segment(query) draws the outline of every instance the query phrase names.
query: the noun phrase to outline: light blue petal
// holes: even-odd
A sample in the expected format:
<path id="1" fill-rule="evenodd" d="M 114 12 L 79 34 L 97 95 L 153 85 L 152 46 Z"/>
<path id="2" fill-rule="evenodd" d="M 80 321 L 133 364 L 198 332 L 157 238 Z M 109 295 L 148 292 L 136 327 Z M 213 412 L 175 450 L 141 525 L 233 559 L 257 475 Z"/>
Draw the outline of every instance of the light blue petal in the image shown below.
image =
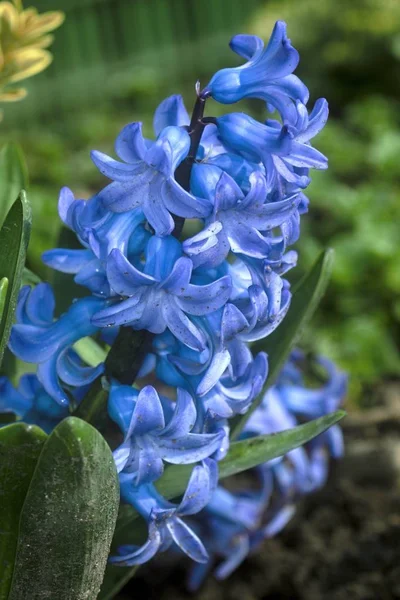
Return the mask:
<path id="1" fill-rule="evenodd" d="M 172 126 L 178 126 L 180 127 L 189 125 L 190 120 L 189 115 L 184 105 L 183 100 L 181 95 L 172 95 L 164 100 L 157 108 L 154 115 L 153 124 L 155 135 L 158 136 L 165 127 Z"/>

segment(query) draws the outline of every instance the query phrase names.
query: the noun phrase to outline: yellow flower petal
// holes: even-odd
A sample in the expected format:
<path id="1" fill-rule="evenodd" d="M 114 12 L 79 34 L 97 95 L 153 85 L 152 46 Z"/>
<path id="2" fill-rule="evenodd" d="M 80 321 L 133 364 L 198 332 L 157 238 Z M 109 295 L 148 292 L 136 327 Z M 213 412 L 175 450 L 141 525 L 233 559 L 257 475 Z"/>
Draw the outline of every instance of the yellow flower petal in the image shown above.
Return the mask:
<path id="1" fill-rule="evenodd" d="M 15 82 L 32 76 L 44 70 L 52 61 L 52 55 L 46 50 L 35 48 L 22 48 L 12 53 L 11 57 L 7 57 L 7 70 L 10 70 L 12 74 L 7 77 L 9 83 Z"/>
<path id="2" fill-rule="evenodd" d="M 17 89 L 6 90 L 0 91 L 0 102 L 12 102 L 19 101 L 26 97 L 28 91 L 24 88 L 15 88 Z"/>

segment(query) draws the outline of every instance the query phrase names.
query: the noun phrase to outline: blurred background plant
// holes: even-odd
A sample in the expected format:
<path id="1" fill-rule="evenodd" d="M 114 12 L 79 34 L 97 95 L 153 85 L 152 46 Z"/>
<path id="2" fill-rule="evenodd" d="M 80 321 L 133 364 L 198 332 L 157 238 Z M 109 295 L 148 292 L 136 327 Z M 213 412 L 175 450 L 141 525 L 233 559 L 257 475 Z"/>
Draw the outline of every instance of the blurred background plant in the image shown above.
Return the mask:
<path id="1" fill-rule="evenodd" d="M 308 351 L 320 350 L 352 374 L 352 400 L 363 407 L 376 401 L 380 382 L 400 375 L 399 341 L 400 325 L 400 251 L 398 240 L 400 209 L 400 170 L 397 162 L 400 149 L 400 3 L 395 0 L 355 0 L 348 2 L 333 0 L 201 0 L 30 0 L 38 12 L 53 9 L 65 11 L 67 18 L 53 45 L 55 61 L 45 72 L 25 84 L 31 95 L 25 103 L 9 105 L 0 135 L 0 143 L 11 139 L 20 141 L 28 161 L 34 217 L 33 234 L 29 252 L 29 266 L 44 279 L 47 273 L 40 261 L 42 251 L 55 245 L 58 233 L 57 198 L 59 187 L 66 184 L 85 197 L 104 184 L 88 157 L 89 148 L 112 153 L 112 141 L 121 127 L 129 121 L 144 120 L 146 135 L 152 135 L 151 116 L 160 99 L 183 89 L 188 108 L 193 101 L 195 80 L 206 81 L 215 70 L 237 61 L 227 44 L 231 35 L 238 32 L 254 33 L 266 38 L 276 18 L 286 20 L 290 37 L 301 53 L 299 75 L 308 82 L 312 101 L 323 95 L 329 99 L 332 117 L 319 139 L 318 148 L 331 159 L 329 173 L 315 174 L 309 193 L 312 205 L 299 246 L 300 255 L 299 268 L 293 273 L 296 279 L 309 268 L 319 249 L 331 245 L 337 250 L 333 281 L 303 344 Z M 46 15 L 37 30 L 49 41 L 48 29 Z M 46 52 L 36 36 L 28 38 L 34 41 L 32 50 Z M 261 106 L 255 102 L 251 104 L 254 117 L 262 118 Z"/>
<path id="2" fill-rule="evenodd" d="M 14 102 L 25 98 L 27 92 L 25 88 L 17 88 L 8 86 L 33 76 L 46 69 L 52 60 L 52 55 L 46 48 L 52 44 L 54 37 L 48 33 L 60 26 L 64 19 L 63 13 L 58 11 L 47 12 L 40 15 L 35 7 L 24 9 L 21 0 L 13 0 L 13 2 L 0 2 L 0 102 Z"/>

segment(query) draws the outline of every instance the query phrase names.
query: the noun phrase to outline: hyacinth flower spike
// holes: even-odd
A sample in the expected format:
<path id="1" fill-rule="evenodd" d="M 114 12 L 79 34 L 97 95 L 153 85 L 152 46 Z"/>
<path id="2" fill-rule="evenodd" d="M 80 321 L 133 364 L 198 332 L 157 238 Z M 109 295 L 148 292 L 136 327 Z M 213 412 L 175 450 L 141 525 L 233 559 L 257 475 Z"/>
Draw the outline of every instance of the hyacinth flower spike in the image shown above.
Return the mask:
<path id="1" fill-rule="evenodd" d="M 161 238 L 154 236 L 149 241 L 146 252 L 146 264 L 143 272 L 134 267 L 118 250 L 112 250 L 107 265 L 107 274 L 111 287 L 123 300 L 117 299 L 111 306 L 100 311 L 93 316 L 93 323 L 100 327 L 119 325 L 129 325 L 137 329 L 147 329 L 153 333 L 162 333 L 167 328 L 183 343 L 191 348 L 202 350 L 205 346 L 204 334 L 187 315 L 201 316 L 219 309 L 229 298 L 231 286 L 229 275 L 205 285 L 195 285 L 190 283 L 193 265 L 191 259 L 181 256 L 181 245 L 174 237 Z"/>
<path id="2" fill-rule="evenodd" d="M 306 104 L 308 99 L 308 90 L 298 77 L 292 74 L 299 61 L 299 54 L 292 46 L 286 34 L 286 26 L 285 22 L 277 21 L 268 44 L 264 49 L 264 43 L 259 37 L 248 35 L 238 35 L 233 37 L 230 44 L 233 51 L 249 61 L 240 67 L 222 69 L 215 74 L 201 93 L 206 97 L 210 95 L 219 102 L 225 104 L 235 103 L 245 98 L 261 98 L 282 114 L 283 118 L 289 118 L 295 110 L 294 101 L 299 100 Z"/>
<path id="3" fill-rule="evenodd" d="M 72 348 L 77 341 L 98 331 L 98 328 L 91 323 L 91 318 L 100 308 L 104 307 L 105 301 L 92 297 L 84 298 L 73 303 L 65 314 L 60 317 L 57 321 L 53 321 L 54 297 L 51 287 L 47 284 L 41 283 L 32 290 L 29 286 L 22 287 L 20 294 L 17 309 L 17 323 L 12 329 L 10 337 L 9 346 L 14 355 L 26 362 L 38 364 L 38 377 L 47 393 L 61 405 L 68 405 L 69 401 L 67 395 L 60 382 L 70 386 L 81 386 L 91 383 L 103 370 L 103 364 L 93 367 L 83 366 Z"/>
<path id="4" fill-rule="evenodd" d="M 181 187 L 174 178 L 175 170 L 188 153 L 190 146 L 190 138 L 188 132 L 183 128 L 171 126 L 163 129 L 156 141 L 148 147 L 142 135 L 140 123 L 132 123 L 123 129 L 116 141 L 116 152 L 124 162 L 117 161 L 98 151 L 92 152 L 92 159 L 101 172 L 114 181 L 97 195 L 107 208 L 114 212 L 124 212 L 140 207 L 148 221 L 158 236 L 170 235 L 174 228 L 174 221 L 172 215 L 188 218 L 203 218 L 211 211 L 211 206 L 205 201 L 195 197 Z"/>
<path id="5" fill-rule="evenodd" d="M 192 176 L 192 189 L 201 193 L 213 201 L 213 215 L 207 219 L 203 231 L 183 243 L 183 249 L 191 258 L 195 267 L 201 265 L 209 267 L 216 266 L 224 260 L 230 250 L 235 253 L 241 253 L 257 258 L 266 258 L 271 251 L 271 240 L 263 236 L 261 232 L 265 232 L 281 225 L 287 220 L 296 209 L 298 203 L 296 195 L 279 202 L 265 202 L 267 195 L 267 190 L 265 178 L 260 172 L 255 172 L 250 175 L 250 188 L 246 196 L 232 178 L 217 167 L 209 165 L 198 165 Z"/>
<path id="6" fill-rule="evenodd" d="M 159 551 L 165 551 L 174 543 L 186 554 L 195 561 L 200 563 L 208 561 L 208 555 L 201 540 L 186 524 L 181 517 L 189 516 L 197 513 L 206 506 L 217 485 L 218 475 L 217 464 L 211 459 L 206 459 L 201 464 L 194 467 L 186 490 L 182 500 L 179 505 L 175 505 L 165 500 L 156 490 L 152 484 L 135 487 L 132 483 L 132 477 L 130 473 L 122 472 L 120 476 L 121 500 L 132 505 L 146 520 L 149 525 L 149 533 L 148 540 L 142 547 L 124 546 L 119 549 L 119 555 L 110 557 L 109 562 L 126 566 L 145 563 Z"/>
<path id="7" fill-rule="evenodd" d="M 119 426 L 124 434 L 124 442 L 114 453 L 118 471 L 126 470 L 134 474 L 134 482 L 137 486 L 154 481 L 160 477 L 164 470 L 163 461 L 175 464 L 188 464 L 197 462 L 214 454 L 222 444 L 223 431 L 215 434 L 199 433 L 191 433 L 196 421 L 196 409 L 189 392 L 178 388 L 176 403 L 174 407 L 165 398 L 163 403 L 155 389 L 149 385 L 139 392 L 128 386 L 113 385 L 111 389 L 108 408 L 110 416 Z M 168 412 L 172 414 L 166 419 Z"/>

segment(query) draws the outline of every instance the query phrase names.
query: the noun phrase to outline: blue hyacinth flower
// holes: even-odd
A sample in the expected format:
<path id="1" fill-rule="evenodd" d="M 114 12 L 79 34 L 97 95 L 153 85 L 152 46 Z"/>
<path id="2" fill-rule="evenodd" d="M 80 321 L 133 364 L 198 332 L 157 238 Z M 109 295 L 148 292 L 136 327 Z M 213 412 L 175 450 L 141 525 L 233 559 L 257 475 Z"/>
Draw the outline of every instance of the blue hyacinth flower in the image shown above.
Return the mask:
<path id="1" fill-rule="evenodd" d="M 254 358 L 247 346 L 243 344 L 240 348 L 231 344 L 231 340 L 227 339 L 228 331 L 225 325 L 222 343 L 216 338 L 208 337 L 207 349 L 200 353 L 192 350 L 181 344 L 170 335 L 157 336 L 153 343 L 155 362 L 154 367 L 158 378 L 168 385 L 183 387 L 188 390 L 194 397 L 200 418 L 201 430 L 207 412 L 218 419 L 231 417 L 236 414 L 244 413 L 248 407 L 261 390 L 265 382 L 268 371 L 268 366 L 266 354 L 261 352 Z M 211 328 L 216 325 L 213 321 Z"/>
<path id="2" fill-rule="evenodd" d="M 178 388 L 177 393 L 177 400 L 175 405 L 166 399 L 160 399 L 155 389 L 149 385 L 142 389 L 139 393 L 131 387 L 114 384 L 111 388 L 108 406 L 109 415 L 118 424 L 124 435 L 124 441 L 120 447 L 113 452 L 118 471 L 126 470 L 134 474 L 134 482 L 136 486 L 155 481 L 162 475 L 164 467 L 163 461 L 174 464 L 186 464 L 195 463 L 213 455 L 222 443 L 223 431 L 216 434 L 192 433 L 196 420 L 196 410 L 193 400 L 188 392 Z"/>
<path id="3" fill-rule="evenodd" d="M 278 502 L 272 510 L 270 502 L 274 490 L 271 472 L 255 470 L 251 474 L 257 476 L 257 487 L 253 485 L 251 489 L 243 489 L 234 493 L 225 489 L 221 485 L 216 489 L 205 509 L 195 517 L 195 522 L 210 556 L 209 561 L 205 564 L 197 564 L 192 567 L 189 578 L 189 587 L 191 591 L 197 590 L 217 559 L 219 563 L 214 572 L 215 577 L 221 580 L 227 578 L 262 541 L 275 535 L 284 528 L 295 512 L 294 506 L 290 504 L 279 505 Z"/>
<path id="4" fill-rule="evenodd" d="M 285 22 L 277 21 L 268 44 L 265 48 L 262 40 L 256 36 L 246 35 L 237 35 L 232 38 L 230 45 L 233 51 L 249 61 L 240 67 L 222 69 L 215 74 L 202 92 L 203 97 L 210 95 L 216 100 L 224 104 L 233 104 L 244 98 L 261 98 L 278 110 L 284 119 L 291 116 L 294 110 L 294 102 L 299 99 L 306 105 L 308 98 L 308 91 L 305 85 L 293 73 L 299 61 L 299 54 L 292 46 L 286 34 L 286 26 Z"/>
<path id="5" fill-rule="evenodd" d="M 310 142 L 324 127 L 327 121 L 329 112 L 328 104 L 325 99 L 320 99 L 316 101 L 313 109 L 309 115 L 306 106 L 299 101 L 296 104 L 296 112 L 292 119 L 286 121 L 293 140 L 289 155 L 274 156 L 272 159 L 276 171 L 287 183 L 304 187 L 304 183 L 308 184 L 309 180 L 307 176 L 309 168 L 324 169 L 328 168 L 328 160 L 323 154 L 311 146 Z M 280 132 L 281 124 L 277 121 L 267 120 L 266 125 L 274 127 Z"/>
<path id="6" fill-rule="evenodd" d="M 43 429 L 46 433 L 50 433 L 57 424 L 69 415 L 69 410 L 67 406 L 60 406 L 44 389 L 35 374 L 26 374 L 21 377 L 17 390 L 6 377 L 0 377 L 0 413 L 11 412 L 18 416 L 23 422 L 36 425 Z"/>
<path id="7" fill-rule="evenodd" d="M 124 213 L 140 207 L 148 221 L 158 236 L 170 235 L 174 228 L 173 215 L 188 218 L 202 218 L 210 212 L 211 206 L 205 201 L 195 197 L 181 187 L 174 179 L 175 170 L 189 152 L 190 138 L 188 132 L 183 128 L 170 126 L 164 129 L 153 144 L 147 144 L 142 135 L 140 123 L 132 123 L 124 128 L 116 140 L 116 153 L 124 162 L 117 161 L 98 151 L 92 152 L 92 159 L 101 172 L 114 181 L 100 192 L 98 197 L 109 210 L 119 213 Z"/>
<path id="8" fill-rule="evenodd" d="M 133 260 L 142 253 L 151 234 L 142 227 L 145 220 L 144 215 L 140 209 L 134 209 L 128 213 L 120 214 L 114 213 L 105 208 L 96 195 L 87 201 L 76 199 L 69 188 L 63 187 L 60 193 L 58 206 L 60 218 L 68 228 L 75 232 L 83 248 L 79 249 L 69 249 L 57 248 L 44 252 L 42 259 L 47 265 L 56 270 L 75 275 L 74 281 L 80 285 L 84 285 L 93 293 L 99 296 L 109 296 L 111 292 L 106 276 L 105 263 L 108 256 L 113 248 L 118 248 L 124 255 L 128 256 Z"/>
<path id="9" fill-rule="evenodd" d="M 266 258 L 271 251 L 271 239 L 261 234 L 281 225 L 287 220 L 296 209 L 298 203 L 296 195 L 278 202 L 266 202 L 267 194 L 266 182 L 264 176 L 257 171 L 250 175 L 250 188 L 246 196 L 232 178 L 217 167 L 205 164 L 196 166 L 192 176 L 192 190 L 213 201 L 213 213 L 205 222 L 205 228 L 198 234 L 183 243 L 183 248 L 186 254 L 192 259 L 194 266 L 212 267 L 220 264 L 227 256 L 230 250 L 235 253 L 244 254 L 257 258 Z"/>
<path id="10" fill-rule="evenodd" d="M 146 562 L 159 551 L 165 551 L 174 543 L 186 554 L 196 562 L 204 562 L 208 561 L 208 555 L 201 540 L 188 526 L 183 520 L 183 517 L 194 515 L 204 508 L 216 487 L 218 478 L 217 464 L 211 459 L 207 459 L 200 464 L 194 467 L 185 493 L 179 505 L 175 505 L 165 500 L 156 490 L 152 484 L 135 487 L 130 473 L 120 472 L 121 501 L 130 504 L 145 518 L 149 525 L 149 533 L 147 542 L 141 547 L 125 546 L 118 549 L 119 553 L 117 556 L 111 556 L 109 562 L 123 566 L 130 566 Z"/>
<path id="11" fill-rule="evenodd" d="M 128 325 L 138 329 L 146 329 L 153 333 L 162 333 L 167 328 L 182 342 L 192 348 L 199 350 L 204 348 L 204 334 L 187 315 L 201 316 L 219 309 L 229 298 L 231 286 L 229 276 L 222 277 L 211 283 L 203 285 L 190 284 L 193 266 L 191 259 L 182 256 L 181 244 L 174 237 L 161 238 L 154 236 L 149 241 L 146 251 L 146 263 L 143 271 L 136 268 L 117 250 L 112 251 L 107 263 L 107 276 L 111 287 L 119 297 L 108 307 L 103 309 L 94 315 L 92 321 L 97 327 L 106 327 L 118 325 Z"/>
<path id="12" fill-rule="evenodd" d="M 323 154 L 308 144 L 296 140 L 297 131 L 288 124 L 282 125 L 276 121 L 267 121 L 265 125 L 260 123 L 243 113 L 231 113 L 216 119 L 219 136 L 224 144 L 248 160 L 262 163 L 266 173 L 268 192 L 279 187 L 279 178 L 288 183 L 304 188 L 309 184 L 308 168 L 327 169 L 327 159 Z"/>
<path id="13" fill-rule="evenodd" d="M 189 131 L 190 118 L 185 106 L 181 95 L 173 95 L 163 100 L 156 110 L 153 121 L 153 127 L 156 136 L 160 135 L 164 128 L 171 126 L 177 126 L 185 128 Z M 208 123 L 203 132 L 197 153 L 196 158 L 200 160 L 211 157 L 225 151 L 225 149 L 218 138 L 216 125 Z"/>
<path id="14" fill-rule="evenodd" d="M 184 103 L 181 95 L 176 94 L 169 97 L 162 101 L 155 111 L 153 121 L 153 127 L 155 135 L 159 136 L 164 129 L 171 126 L 178 127 L 187 127 L 190 123 L 190 117 Z"/>
<path id="15" fill-rule="evenodd" d="M 77 341 L 98 331 L 98 328 L 91 323 L 91 318 L 95 312 L 104 307 L 105 301 L 92 297 L 81 299 L 72 304 L 68 311 L 61 316 L 57 321 L 53 321 L 54 307 L 55 302 L 51 287 L 47 284 L 41 283 L 32 290 L 29 286 L 23 287 L 20 292 L 17 309 L 17 324 L 13 326 L 10 337 L 9 346 L 14 355 L 28 363 L 38 364 L 37 377 L 48 394 L 61 405 L 69 405 L 68 395 L 62 385 L 78 387 L 91 383 L 103 370 L 103 363 L 95 367 L 87 367 L 82 363 L 72 347 Z"/>
<path id="16" fill-rule="evenodd" d="M 241 314 L 235 313 L 235 322 L 242 324 L 236 335 L 242 342 L 256 341 L 265 337 L 274 331 L 283 320 L 289 308 L 291 299 L 290 284 L 272 269 L 267 260 L 259 261 L 243 255 L 240 261 L 238 260 L 230 266 L 229 272 L 232 278 L 232 290 L 230 302 Z"/>

